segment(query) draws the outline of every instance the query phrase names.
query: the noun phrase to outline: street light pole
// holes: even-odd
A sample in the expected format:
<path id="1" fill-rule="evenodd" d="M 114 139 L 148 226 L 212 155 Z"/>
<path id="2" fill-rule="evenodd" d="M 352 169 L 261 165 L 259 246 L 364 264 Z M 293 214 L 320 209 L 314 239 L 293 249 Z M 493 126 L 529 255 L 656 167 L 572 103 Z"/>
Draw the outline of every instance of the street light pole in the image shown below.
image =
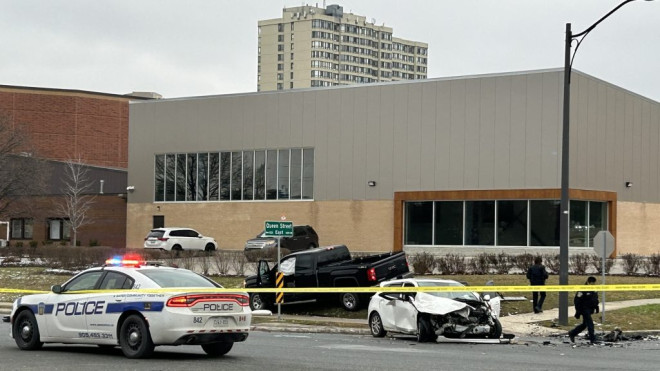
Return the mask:
<path id="1" fill-rule="evenodd" d="M 626 4 L 636 0 L 625 0 L 616 7 L 584 31 L 580 33 L 573 35 L 571 29 L 571 23 L 566 23 L 565 52 L 563 102 L 562 147 L 561 180 L 560 221 L 560 252 L 559 285 L 568 285 L 569 237 L 569 224 L 570 220 L 569 205 L 569 167 L 570 163 L 569 159 L 570 117 L 570 79 L 573 60 L 578 49 L 584 37 L 600 23 Z M 559 312 L 558 321 L 560 325 L 568 325 L 568 293 L 564 291 L 559 292 Z M 574 39 L 578 41 L 575 49 L 571 56 L 571 46 Z"/>

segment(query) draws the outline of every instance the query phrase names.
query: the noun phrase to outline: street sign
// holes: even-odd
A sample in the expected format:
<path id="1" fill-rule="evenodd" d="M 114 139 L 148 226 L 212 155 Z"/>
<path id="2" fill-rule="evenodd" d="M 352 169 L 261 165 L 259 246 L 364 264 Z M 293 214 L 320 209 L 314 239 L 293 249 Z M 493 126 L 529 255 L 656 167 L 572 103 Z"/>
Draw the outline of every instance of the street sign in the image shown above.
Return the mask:
<path id="1" fill-rule="evenodd" d="M 593 243 L 593 248 L 596 255 L 600 257 L 605 259 L 609 258 L 614 251 L 615 245 L 615 241 L 613 235 L 608 231 L 600 231 L 595 235 Z"/>
<path id="2" fill-rule="evenodd" d="M 264 231 L 265 229 L 265 237 L 293 237 L 293 222 L 289 221 L 266 221 Z"/>

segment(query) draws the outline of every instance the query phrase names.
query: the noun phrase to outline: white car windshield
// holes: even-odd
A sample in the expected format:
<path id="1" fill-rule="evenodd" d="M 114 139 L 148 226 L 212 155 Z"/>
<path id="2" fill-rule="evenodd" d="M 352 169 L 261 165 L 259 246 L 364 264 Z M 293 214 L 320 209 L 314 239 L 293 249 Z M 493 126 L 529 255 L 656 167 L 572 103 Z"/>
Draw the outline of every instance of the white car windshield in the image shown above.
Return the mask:
<path id="1" fill-rule="evenodd" d="M 459 299 L 476 300 L 480 299 L 471 292 L 467 291 L 463 292 L 453 291 L 447 291 L 445 292 L 426 292 L 429 294 L 434 296 L 452 299 Z M 417 283 L 419 287 L 456 286 L 465 286 L 457 282 L 447 282 L 425 281 L 418 281 Z"/>
<path id="2" fill-rule="evenodd" d="M 162 288 L 185 287 L 212 287 L 216 288 L 222 286 L 202 276 L 190 271 L 184 270 L 170 270 L 148 269 L 144 269 L 139 272 L 146 276 Z"/>

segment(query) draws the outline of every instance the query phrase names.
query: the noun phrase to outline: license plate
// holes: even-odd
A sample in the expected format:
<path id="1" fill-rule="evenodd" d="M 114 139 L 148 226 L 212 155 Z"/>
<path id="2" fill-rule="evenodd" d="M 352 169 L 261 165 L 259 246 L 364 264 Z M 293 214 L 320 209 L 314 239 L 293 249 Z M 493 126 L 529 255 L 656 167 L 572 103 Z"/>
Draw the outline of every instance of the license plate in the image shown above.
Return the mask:
<path id="1" fill-rule="evenodd" d="M 222 327 L 227 327 L 229 324 L 229 319 L 225 318 L 221 318 L 219 319 L 213 319 L 213 327 L 217 328 Z"/>

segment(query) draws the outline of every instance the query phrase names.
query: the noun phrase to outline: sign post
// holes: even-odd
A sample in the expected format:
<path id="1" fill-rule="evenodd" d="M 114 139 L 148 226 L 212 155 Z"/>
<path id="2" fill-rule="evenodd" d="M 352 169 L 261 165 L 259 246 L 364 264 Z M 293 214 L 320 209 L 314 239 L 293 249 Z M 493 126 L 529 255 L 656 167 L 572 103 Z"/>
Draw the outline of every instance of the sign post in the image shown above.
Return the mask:
<path id="1" fill-rule="evenodd" d="M 614 251 L 615 245 L 615 241 L 613 235 L 608 231 L 599 231 L 594 238 L 593 245 L 594 252 L 600 257 L 602 258 L 602 266 L 601 270 L 602 274 L 602 285 L 605 285 L 605 273 L 606 261 L 609 257 Z M 602 291 L 602 298 L 601 321 L 604 325 L 605 321 L 605 291 Z"/>
<path id="2" fill-rule="evenodd" d="M 273 237 L 277 238 L 277 263 L 278 269 L 277 276 L 277 288 L 283 288 L 283 274 L 280 269 L 281 249 L 281 237 L 293 237 L 293 222 L 284 220 L 287 218 L 283 215 L 280 221 L 265 221 L 265 237 Z M 281 321 L 281 304 L 283 296 L 283 292 L 278 292 L 276 295 L 276 300 L 278 308 L 278 321 Z"/>

